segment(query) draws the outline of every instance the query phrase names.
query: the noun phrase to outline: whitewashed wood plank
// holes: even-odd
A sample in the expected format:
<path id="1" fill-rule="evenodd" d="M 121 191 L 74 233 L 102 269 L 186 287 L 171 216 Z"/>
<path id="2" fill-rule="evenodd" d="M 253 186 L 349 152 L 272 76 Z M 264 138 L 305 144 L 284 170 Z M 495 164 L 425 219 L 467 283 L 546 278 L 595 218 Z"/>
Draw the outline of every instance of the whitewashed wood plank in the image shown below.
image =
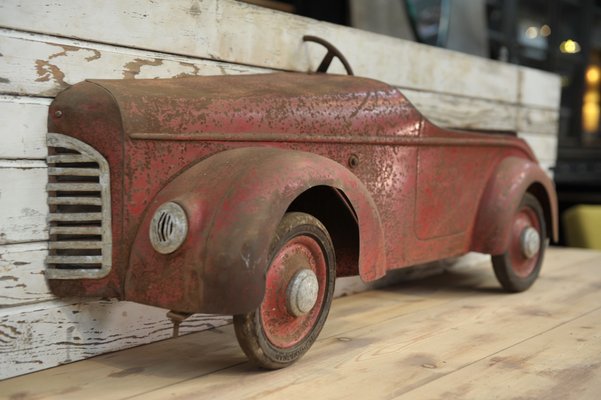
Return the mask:
<path id="1" fill-rule="evenodd" d="M 519 70 L 520 90 L 518 96 L 518 104 L 534 106 L 552 109 L 558 109 L 560 105 L 561 91 L 561 79 L 558 75 L 543 71 L 522 67 Z"/>
<path id="2" fill-rule="evenodd" d="M 209 0 L 191 3 L 186 0 L 159 2 L 144 0 L 105 3 L 102 7 L 95 0 L 80 0 L 76 6 L 66 0 L 58 0 L 51 3 L 40 0 L 9 0 L 0 5 L 0 26 L 22 30 L 64 36 L 163 52 L 225 61 L 233 63 L 289 70 L 306 71 L 317 66 L 324 51 L 315 44 L 303 44 L 301 36 L 309 34 L 320 36 L 332 42 L 346 55 L 357 75 L 376 78 L 403 87 L 483 98 L 515 103 L 518 98 L 518 69 L 510 65 L 376 34 L 299 17 L 229 0 Z"/>
<path id="3" fill-rule="evenodd" d="M 542 162 L 555 162 L 557 157 L 557 138 L 552 136 L 547 135 L 543 135 L 527 132 L 520 132 L 519 136 L 527 142 L 532 148 L 537 158 Z"/>
<path id="4" fill-rule="evenodd" d="M 515 109 L 517 110 L 516 121 L 516 131 L 525 132 L 545 134 L 556 137 L 558 135 L 559 125 L 559 109 L 548 109 L 535 107 L 527 105 L 514 105 Z"/>
<path id="5" fill-rule="evenodd" d="M 493 129 L 500 130 L 517 130 L 517 107 L 512 104 L 439 93 L 424 92 L 407 89 L 401 89 L 404 95 L 428 118 L 434 123 L 444 127 Z"/>
<path id="6" fill-rule="evenodd" d="M 45 189 L 47 181 L 46 168 L 32 167 L 25 168 L 0 168 L 0 244 L 47 240 L 48 236 L 46 224 L 46 217 L 48 213 L 48 208 L 46 202 L 47 197 Z"/>
<path id="7" fill-rule="evenodd" d="M 49 99 L 17 97 L 15 96 L 0 96 L 0 121 L 2 121 L 2 126 L 0 126 L 0 159 L 41 159 L 45 158 L 47 151 L 45 140 L 45 136 L 47 129 L 47 118 Z M 26 103 L 24 99 L 30 99 Z"/>
<path id="8" fill-rule="evenodd" d="M 0 63 L 0 74 L 8 77 L 1 90 L 10 93 L 38 96 L 53 96 L 69 85 L 87 78 L 163 78 L 182 75 L 204 75 L 230 73 L 266 72 L 258 69 L 240 66 L 225 66 L 219 63 L 191 60 L 182 63 L 181 57 L 151 53 L 64 39 L 47 37 L 42 42 L 38 36 L 15 37 L 3 35 L 8 33 L 0 30 L 0 46 L 9 62 L 3 68 Z M 524 130 L 555 135 L 557 112 L 522 108 L 506 103 L 438 93 L 401 89 L 423 114 L 441 126 L 492 129 Z M 8 113 L 17 108 L 22 111 L 18 116 L 21 125 L 25 126 L 27 120 L 45 121 L 44 108 L 39 106 L 35 115 L 28 116 L 25 110 L 26 105 L 9 105 L 4 113 Z M 37 143 L 42 141 L 41 122 L 34 127 L 39 136 L 33 135 L 32 131 L 22 132 Z M 12 152 L 12 146 L 6 146 L 6 157 L 18 157 L 23 151 Z M 5 139 L 20 143 L 24 140 L 17 135 L 15 139 Z M 49 63 L 43 68 L 39 68 L 40 62 Z M 0 113 L 4 106 L 0 101 Z M 13 137 L 3 133 L 2 137 Z"/>
<path id="9" fill-rule="evenodd" d="M 0 75 L 3 79 L 0 85 L 0 92 L 33 96 L 53 96 L 70 85 L 88 79 L 169 78 L 183 76 L 266 72 L 258 68 L 239 66 L 172 55 L 120 48 L 98 44 L 86 43 L 58 38 L 0 30 L 0 51 L 3 61 L 0 65 Z"/>
<path id="10" fill-rule="evenodd" d="M 0 308 L 5 307 L 52 300 L 54 298 L 47 285 L 44 275 L 44 260 L 47 254 L 47 242 L 37 242 L 33 243 L 8 245 L 0 245 Z"/>
<path id="11" fill-rule="evenodd" d="M 129 302 L 99 301 L 78 304 L 58 301 L 27 306 L 3 309 L 0 320 L 0 379 L 6 378 L 86 358 L 100 354 L 165 339 L 172 336 L 172 325 L 164 310 Z M 195 332 L 226 324 L 231 321 L 231 317 L 202 315 L 198 314 L 182 323 L 180 329 L 181 334 Z"/>
<path id="12" fill-rule="evenodd" d="M 559 111 L 555 110 L 517 104 L 511 104 L 448 94 L 417 91 L 409 89 L 401 89 L 403 93 L 421 112 L 433 122 L 444 127 L 471 128 L 522 131 L 545 134 L 552 136 L 557 136 L 559 119 Z"/>

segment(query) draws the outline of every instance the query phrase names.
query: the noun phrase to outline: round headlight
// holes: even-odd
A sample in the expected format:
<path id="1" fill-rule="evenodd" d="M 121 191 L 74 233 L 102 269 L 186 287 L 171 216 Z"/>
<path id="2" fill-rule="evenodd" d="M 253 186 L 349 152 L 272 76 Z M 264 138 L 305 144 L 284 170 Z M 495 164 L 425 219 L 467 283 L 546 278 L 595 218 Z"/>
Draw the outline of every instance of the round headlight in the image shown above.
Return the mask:
<path id="1" fill-rule="evenodd" d="M 187 217 L 183 208 L 175 202 L 167 202 L 159 207 L 156 211 L 151 221 L 149 235 L 151 243 L 155 250 L 162 254 L 168 254 L 174 252 L 184 241 L 188 232 L 188 224 Z"/>

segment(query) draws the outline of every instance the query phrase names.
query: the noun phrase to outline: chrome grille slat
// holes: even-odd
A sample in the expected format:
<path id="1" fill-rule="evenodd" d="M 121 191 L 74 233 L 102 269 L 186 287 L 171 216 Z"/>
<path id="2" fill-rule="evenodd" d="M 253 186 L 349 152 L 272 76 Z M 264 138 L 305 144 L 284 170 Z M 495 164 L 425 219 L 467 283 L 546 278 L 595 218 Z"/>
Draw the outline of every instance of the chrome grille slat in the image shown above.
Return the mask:
<path id="1" fill-rule="evenodd" d="M 59 226 L 57 227 L 50 227 L 49 232 L 50 235 L 102 235 L 102 227 L 77 226 Z"/>
<path id="2" fill-rule="evenodd" d="M 48 205 L 93 205 L 102 206 L 102 199 L 95 197 L 48 197 Z"/>
<path id="3" fill-rule="evenodd" d="M 102 213 L 50 213 L 47 220 L 51 222 L 56 221 L 102 221 Z"/>
<path id="4" fill-rule="evenodd" d="M 96 168 L 70 168 L 48 167 L 48 175 L 63 176 L 100 176 L 100 171 Z"/>
<path id="5" fill-rule="evenodd" d="M 79 192 L 88 192 L 101 191 L 102 187 L 100 184 L 94 183 L 70 183 L 65 182 L 63 183 L 47 183 L 47 191 L 56 191 Z"/>
<path id="6" fill-rule="evenodd" d="M 98 249 L 102 247 L 102 241 L 54 241 L 49 243 L 49 248 L 52 249 Z"/>
<path id="7" fill-rule="evenodd" d="M 57 155 L 51 155 L 47 156 L 47 160 L 48 164 L 63 163 L 92 163 L 96 161 L 94 159 L 80 154 L 61 154 Z M 51 147 L 61 147 L 56 145 Z M 51 146 L 50 143 L 47 145 Z"/>
<path id="8" fill-rule="evenodd" d="M 52 264 L 98 264 L 102 262 L 102 256 L 49 256 L 46 258 L 46 262 Z"/>
<path id="9" fill-rule="evenodd" d="M 46 274 L 49 279 L 65 279 L 102 278 L 110 272 L 112 260 L 112 248 L 110 194 L 110 173 L 108 163 L 102 155 L 89 145 L 69 136 L 55 133 L 48 133 L 47 138 L 50 153 L 47 158 L 49 183 L 47 187 L 50 212 L 48 217 L 50 238 L 49 247 L 49 254 L 46 259 L 47 268 Z"/>

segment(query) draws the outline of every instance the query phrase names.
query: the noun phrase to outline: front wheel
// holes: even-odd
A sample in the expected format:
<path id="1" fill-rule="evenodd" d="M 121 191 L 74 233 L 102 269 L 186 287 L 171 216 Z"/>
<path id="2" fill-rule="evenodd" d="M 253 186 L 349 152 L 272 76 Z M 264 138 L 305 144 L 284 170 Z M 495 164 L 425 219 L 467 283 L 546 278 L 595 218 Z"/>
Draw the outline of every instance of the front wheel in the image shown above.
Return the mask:
<path id="1" fill-rule="evenodd" d="M 261 367 L 269 369 L 277 369 L 285 367 L 297 361 L 311 346 L 322 329 L 328 314 L 334 292 L 335 270 L 335 256 L 331 239 L 326 229 L 320 221 L 308 214 L 295 212 L 285 214 L 278 227 L 271 248 L 269 262 L 266 272 L 266 285 L 264 298 L 259 308 L 249 313 L 234 316 L 234 325 L 237 338 L 241 347 L 251 362 Z"/>
<path id="2" fill-rule="evenodd" d="M 538 277 L 542 263 L 546 245 L 546 229 L 543 211 L 539 202 L 533 195 L 526 193 L 523 198 L 511 221 L 511 235 L 508 249 L 504 254 L 492 256 L 493 267 L 496 277 L 504 289 L 511 292 L 520 292 L 529 288 Z"/>

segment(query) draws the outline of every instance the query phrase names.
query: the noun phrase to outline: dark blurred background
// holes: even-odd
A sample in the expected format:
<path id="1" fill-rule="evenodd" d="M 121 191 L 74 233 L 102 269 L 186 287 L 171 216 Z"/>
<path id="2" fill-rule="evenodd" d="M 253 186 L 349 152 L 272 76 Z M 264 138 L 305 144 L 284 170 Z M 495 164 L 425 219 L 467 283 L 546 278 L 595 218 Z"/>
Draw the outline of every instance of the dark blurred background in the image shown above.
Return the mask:
<path id="1" fill-rule="evenodd" d="M 251 0 L 248 2 L 321 20 L 467 53 L 556 73 L 561 76 L 562 90 L 558 144 L 558 157 L 554 172 L 561 212 L 577 204 L 601 205 L 601 135 L 600 112 L 601 62 L 601 0 L 344 0 L 285 0 L 281 1 Z M 561 243 L 565 245 L 565 236 L 562 229 Z"/>

